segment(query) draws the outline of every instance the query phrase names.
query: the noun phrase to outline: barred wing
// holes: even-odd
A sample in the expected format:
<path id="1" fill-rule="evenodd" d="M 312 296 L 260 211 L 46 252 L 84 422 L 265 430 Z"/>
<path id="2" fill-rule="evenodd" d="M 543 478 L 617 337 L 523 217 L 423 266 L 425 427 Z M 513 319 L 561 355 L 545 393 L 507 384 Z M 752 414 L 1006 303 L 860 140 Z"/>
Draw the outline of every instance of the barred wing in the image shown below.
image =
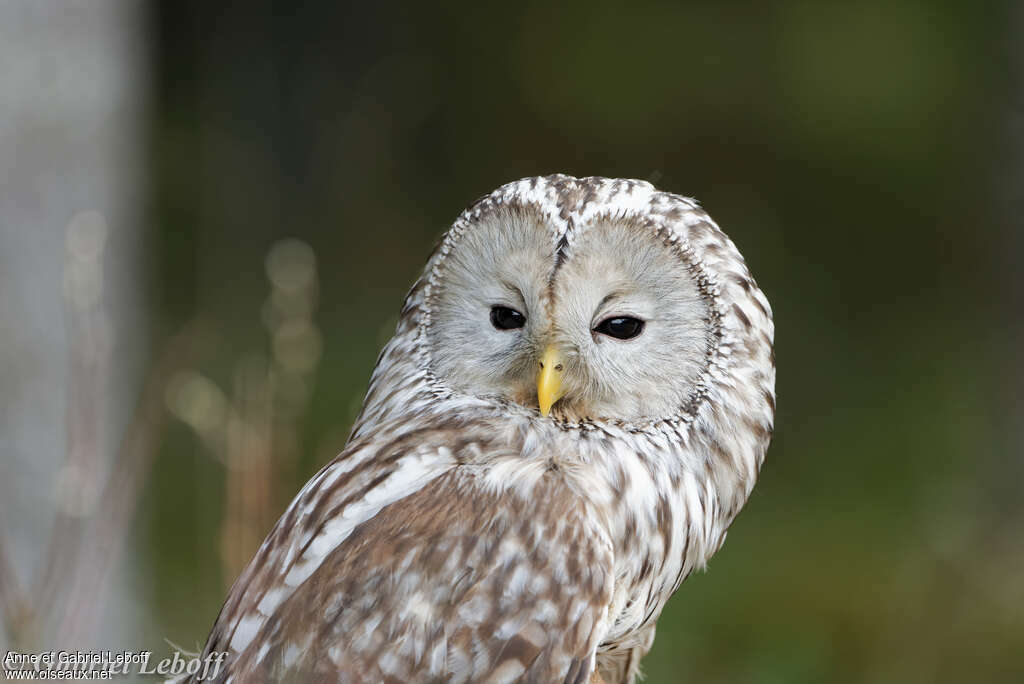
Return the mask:
<path id="1" fill-rule="evenodd" d="M 606 631 L 613 579 L 611 542 L 587 501 L 570 487 L 559 470 L 523 460 L 521 449 L 496 441 L 494 428 L 465 426 L 414 431 L 389 440 L 356 444 L 316 476 L 297 498 L 233 588 L 211 635 L 206 651 L 229 650 L 226 678 L 243 680 L 436 681 L 586 681 L 593 670 L 596 649 Z M 494 463 L 511 463 L 531 476 L 500 482 L 494 475 Z"/>

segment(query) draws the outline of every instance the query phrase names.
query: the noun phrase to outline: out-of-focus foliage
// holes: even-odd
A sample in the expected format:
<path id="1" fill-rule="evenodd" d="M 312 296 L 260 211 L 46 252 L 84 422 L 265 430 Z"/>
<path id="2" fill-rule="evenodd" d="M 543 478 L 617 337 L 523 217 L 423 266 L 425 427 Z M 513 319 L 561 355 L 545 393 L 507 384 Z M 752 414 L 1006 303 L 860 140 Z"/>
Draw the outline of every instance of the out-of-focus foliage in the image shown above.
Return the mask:
<path id="1" fill-rule="evenodd" d="M 757 489 L 707 573 L 689 579 L 668 607 L 646 666 L 650 681 L 757 682 L 1010 681 L 1024 676 L 1024 549 L 1019 377 L 1022 310 L 1014 248 L 1021 243 L 1012 181 L 1024 167 L 1012 66 L 1024 17 L 1008 3 L 867 2 L 459 4 L 196 2 L 156 3 L 152 23 L 155 89 L 151 127 L 151 250 L 157 339 L 199 313 L 220 336 L 213 353 L 175 381 L 168 402 L 181 418 L 165 432 L 139 525 L 148 545 L 155 644 L 165 637 L 187 645 L 204 639 L 239 561 L 237 543 L 256 544 L 301 484 L 342 447 L 379 348 L 391 332 L 402 298 L 441 232 L 468 202 L 508 180 L 548 172 L 646 178 L 665 189 L 697 197 L 737 243 L 773 306 L 777 328 L 778 412 L 775 439 Z M 226 420 L 245 414 L 264 430 L 251 457 L 269 459 L 258 503 L 238 504 L 250 491 L 230 475 L 249 454 L 219 445 L 192 399 Z M 312 270 L 305 296 L 283 296 L 273 260 L 292 259 Z"/>

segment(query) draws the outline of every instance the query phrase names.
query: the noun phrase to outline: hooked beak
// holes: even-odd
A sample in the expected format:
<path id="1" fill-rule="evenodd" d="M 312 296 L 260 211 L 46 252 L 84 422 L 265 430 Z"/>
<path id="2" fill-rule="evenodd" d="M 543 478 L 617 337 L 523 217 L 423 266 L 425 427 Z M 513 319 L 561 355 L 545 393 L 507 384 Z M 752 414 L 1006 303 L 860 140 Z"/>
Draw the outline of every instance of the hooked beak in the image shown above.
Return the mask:
<path id="1" fill-rule="evenodd" d="M 539 363 L 539 372 L 537 382 L 537 393 L 540 411 L 544 416 L 548 416 L 552 405 L 565 395 L 563 387 L 564 365 L 561 355 L 554 346 L 548 346 L 544 352 Z"/>

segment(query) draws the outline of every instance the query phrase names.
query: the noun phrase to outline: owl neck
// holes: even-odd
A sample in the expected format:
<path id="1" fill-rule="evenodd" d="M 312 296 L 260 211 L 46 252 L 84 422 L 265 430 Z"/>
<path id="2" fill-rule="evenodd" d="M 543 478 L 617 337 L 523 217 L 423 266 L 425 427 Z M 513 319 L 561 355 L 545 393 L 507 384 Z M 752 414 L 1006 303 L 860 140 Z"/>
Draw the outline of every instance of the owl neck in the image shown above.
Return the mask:
<path id="1" fill-rule="evenodd" d="M 748 498 L 769 441 L 774 402 L 764 404 L 774 384 L 774 374 L 758 382 L 709 384 L 704 401 L 689 414 L 639 428 L 598 422 L 571 429 L 539 416 L 535 410 L 455 393 L 433 378 L 423 346 L 422 308 L 424 280 L 411 289 L 395 334 L 380 355 L 360 414 L 353 428 L 352 440 L 390 421 L 429 415 L 445 420 L 486 420 L 535 439 L 523 443 L 559 445 L 558 451 L 579 457 L 582 466 L 568 471 L 587 474 L 579 484 L 584 495 L 603 497 L 606 509 L 614 518 L 613 538 L 630 538 L 647 528 L 669 551 L 685 556 L 684 574 L 704 564 L 720 545 L 726 529 Z M 751 411 L 756 406 L 764 416 Z M 733 363 L 741 356 L 733 353 Z"/>

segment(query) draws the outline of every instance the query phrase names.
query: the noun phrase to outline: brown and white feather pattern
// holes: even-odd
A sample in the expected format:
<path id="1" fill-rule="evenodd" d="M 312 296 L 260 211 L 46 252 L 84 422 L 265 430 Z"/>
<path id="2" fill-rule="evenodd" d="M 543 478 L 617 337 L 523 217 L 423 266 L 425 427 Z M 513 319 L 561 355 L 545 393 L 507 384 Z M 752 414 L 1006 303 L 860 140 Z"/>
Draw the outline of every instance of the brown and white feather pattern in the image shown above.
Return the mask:
<path id="1" fill-rule="evenodd" d="M 333 679 L 340 681 L 586 681 L 596 669 L 606 682 L 633 682 L 666 601 L 690 572 L 705 565 L 752 490 L 773 429 L 775 376 L 771 309 L 732 242 L 692 200 L 657 191 L 646 182 L 555 175 L 512 182 L 475 203 L 453 224 L 407 297 L 396 332 L 381 354 L 348 447 L 305 485 L 232 588 L 210 636 L 206 651 L 230 651 L 226 681 Z M 514 402 L 456 392 L 434 375 L 425 339 L 431 316 L 431 293 L 448 254 L 481 219 L 506 209 L 530 213 L 549 226 L 551 244 L 570 259 L 575 240 L 599 219 L 633 219 L 678 253 L 697 284 L 708 310 L 706 363 L 687 402 L 674 415 L 638 423 L 613 420 L 556 421 Z"/>

